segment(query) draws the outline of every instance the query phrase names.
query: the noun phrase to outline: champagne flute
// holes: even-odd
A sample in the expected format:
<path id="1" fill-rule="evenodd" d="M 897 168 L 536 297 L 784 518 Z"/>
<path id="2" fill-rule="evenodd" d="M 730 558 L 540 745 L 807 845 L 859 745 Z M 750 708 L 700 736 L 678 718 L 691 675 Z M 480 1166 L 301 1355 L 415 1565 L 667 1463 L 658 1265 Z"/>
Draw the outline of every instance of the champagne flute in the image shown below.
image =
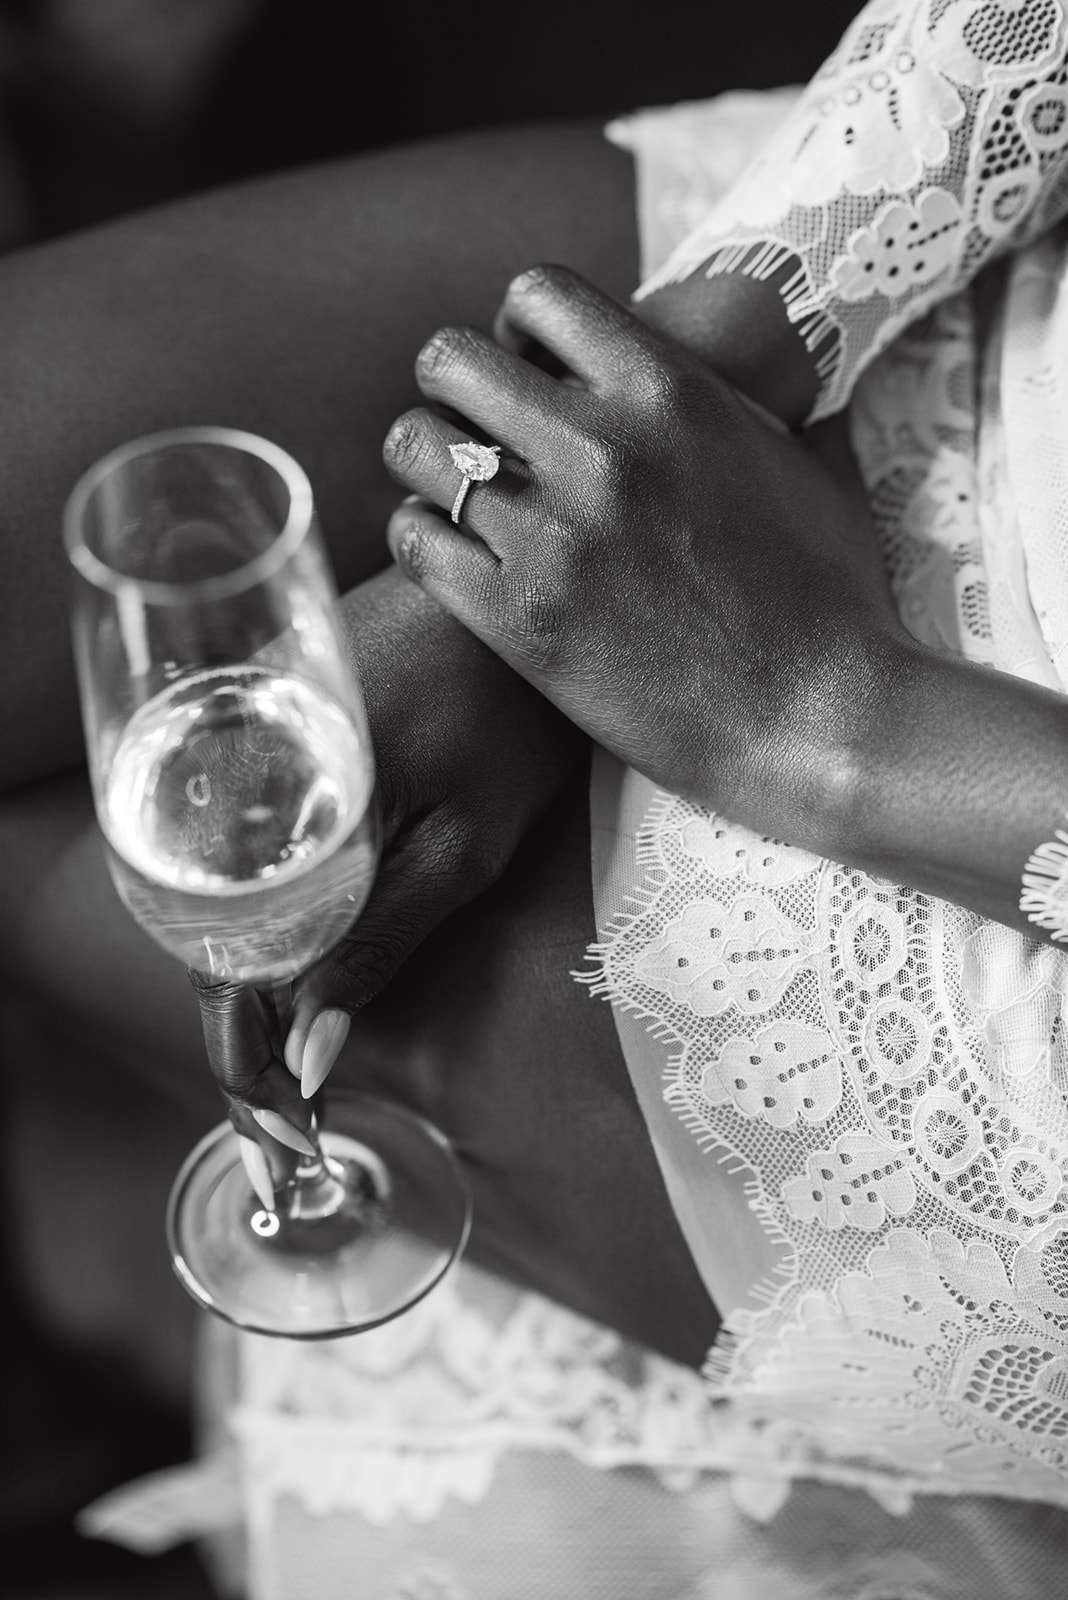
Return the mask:
<path id="1" fill-rule="evenodd" d="M 292 980 L 331 949 L 356 920 L 371 890 L 378 855 L 373 756 L 361 694 L 337 626 L 336 599 L 305 473 L 283 450 L 259 437 L 227 429 L 197 426 L 139 438 L 104 457 L 77 483 L 66 506 L 65 541 L 74 575 L 73 637 L 93 795 L 114 884 L 135 919 L 164 948 L 211 978 L 271 987 L 281 1017 Z M 331 1091 L 329 1118 L 268 1211 L 251 1190 L 229 1123 L 212 1130 L 186 1159 L 170 1196 L 167 1225 L 175 1270 L 195 1300 L 240 1326 L 262 1333 L 308 1338 L 344 1335 L 390 1320 L 426 1294 L 461 1252 L 470 1226 L 470 1196 L 461 1168 L 443 1135 L 422 1119 L 382 1099 Z"/>

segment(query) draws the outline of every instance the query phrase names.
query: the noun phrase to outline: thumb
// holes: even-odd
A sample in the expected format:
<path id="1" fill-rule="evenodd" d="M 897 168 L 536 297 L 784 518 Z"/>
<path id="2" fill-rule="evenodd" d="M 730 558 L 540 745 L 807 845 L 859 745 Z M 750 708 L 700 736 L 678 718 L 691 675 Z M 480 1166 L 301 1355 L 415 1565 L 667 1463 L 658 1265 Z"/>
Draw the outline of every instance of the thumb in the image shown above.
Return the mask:
<path id="1" fill-rule="evenodd" d="M 301 979 L 295 998 L 293 1017 L 285 1046 L 285 1063 L 291 1075 L 299 1081 L 304 1100 L 315 1096 L 335 1064 L 348 1037 L 352 1017 L 383 989 L 409 956 L 445 917 L 475 895 L 483 885 L 478 875 L 463 871 L 464 853 L 457 839 L 456 823 L 445 818 L 440 807 L 406 829 L 394 843 L 381 870 L 375 890 L 355 925 L 330 954 Z"/>

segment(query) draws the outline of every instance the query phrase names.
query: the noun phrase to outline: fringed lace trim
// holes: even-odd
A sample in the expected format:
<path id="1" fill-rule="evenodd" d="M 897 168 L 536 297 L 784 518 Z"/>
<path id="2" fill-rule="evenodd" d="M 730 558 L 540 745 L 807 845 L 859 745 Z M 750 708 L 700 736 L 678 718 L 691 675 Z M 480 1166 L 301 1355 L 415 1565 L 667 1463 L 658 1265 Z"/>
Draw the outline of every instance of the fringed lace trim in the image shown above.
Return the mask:
<path id="1" fill-rule="evenodd" d="M 826 308 L 794 246 L 777 238 L 730 240 L 714 246 L 707 254 L 689 242 L 639 288 L 634 297 L 638 302 L 660 288 L 683 282 L 701 268 L 706 278 L 737 275 L 765 282 L 780 279 L 776 284 L 790 323 L 795 327 L 813 361 L 821 390 L 829 384 L 837 371 L 843 344 L 843 332 L 838 322 Z"/>
<path id="2" fill-rule="evenodd" d="M 1058 829 L 1054 839 L 1038 846 L 1025 864 L 1019 906 L 1030 921 L 1048 931 L 1053 942 L 1068 942 L 1068 832 Z"/>

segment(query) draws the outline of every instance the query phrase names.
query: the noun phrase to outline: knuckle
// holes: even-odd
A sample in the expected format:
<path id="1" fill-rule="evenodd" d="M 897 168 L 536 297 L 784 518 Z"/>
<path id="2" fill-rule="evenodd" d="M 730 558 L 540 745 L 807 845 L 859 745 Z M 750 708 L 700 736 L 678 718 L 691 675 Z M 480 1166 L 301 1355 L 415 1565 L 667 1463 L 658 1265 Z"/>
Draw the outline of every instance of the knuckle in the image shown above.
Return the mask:
<path id="1" fill-rule="evenodd" d="M 365 938 L 339 954 L 339 964 L 354 992 L 352 997 L 359 1000 L 365 991 L 376 991 L 386 983 L 394 971 L 399 960 L 399 952 L 385 940 L 369 941 Z"/>
<path id="2" fill-rule="evenodd" d="M 538 669 L 547 670 L 559 666 L 563 658 L 564 630 L 566 604 L 559 579 L 539 569 L 528 574 L 525 582 L 517 586 L 512 596 L 508 619 L 508 630 L 511 644 L 526 662 Z"/>
<path id="3" fill-rule="evenodd" d="M 417 378 L 423 383 L 436 383 L 446 379 L 469 360 L 478 348 L 478 337 L 473 330 L 460 326 L 448 326 L 438 329 L 423 346 L 416 359 Z"/>
<path id="4" fill-rule="evenodd" d="M 187 968 L 187 975 L 198 997 L 202 1012 L 212 1016 L 227 1015 L 241 999 L 244 993 L 244 987 L 239 983 L 227 980 L 221 981 L 194 968 Z"/>
<path id="5" fill-rule="evenodd" d="M 359 935 L 355 933 L 342 941 L 336 949 L 330 962 L 329 977 L 329 993 L 342 999 L 347 1009 L 355 1012 L 372 999 L 386 986 L 401 965 L 406 953 L 406 943 L 400 932 L 393 939 L 386 933 L 377 933 Z"/>
<path id="6" fill-rule="evenodd" d="M 224 1050 L 212 1056 L 211 1065 L 214 1078 L 224 1093 L 238 1103 L 249 1105 L 255 1105 L 260 1103 L 257 1097 L 261 1090 L 262 1081 L 271 1064 L 271 1059 L 269 1055 L 258 1063 L 244 1060 L 240 1054 L 229 1050 Z"/>
<path id="7" fill-rule="evenodd" d="M 547 496 L 539 523 L 537 565 L 531 560 L 520 568 L 521 581 L 529 587 L 537 587 L 542 597 L 538 607 L 547 615 L 560 609 L 555 599 L 571 588 L 576 570 L 581 567 L 593 520 L 597 514 L 600 495 L 587 487 L 581 495 L 562 490 Z M 554 605 L 550 608 L 547 601 L 554 598 Z"/>
<path id="8" fill-rule="evenodd" d="M 634 404 L 658 413 L 675 411 L 684 398 L 684 382 L 681 373 L 655 357 L 651 356 L 637 363 L 631 379 L 630 391 Z"/>
<path id="9" fill-rule="evenodd" d="M 457 876 L 472 896 L 496 882 L 501 872 L 500 854 L 494 842 L 488 839 L 483 831 L 467 829 L 455 849 L 455 858 Z"/>
<path id="10" fill-rule="evenodd" d="M 577 443 L 583 455 L 585 470 L 595 483 L 609 488 L 624 476 L 626 468 L 626 456 L 622 441 L 601 432 L 586 431 L 579 436 Z"/>
<path id="11" fill-rule="evenodd" d="M 626 498 L 632 486 L 634 471 L 632 452 L 628 440 L 621 435 L 601 428 L 597 430 L 581 430 L 573 440 L 581 460 L 581 473 L 600 509 L 614 508 Z"/>
<path id="12" fill-rule="evenodd" d="M 436 833 L 434 862 L 435 874 L 441 882 L 461 885 L 466 893 L 469 888 L 472 894 L 489 884 L 496 876 L 495 859 L 475 808 L 455 800 L 439 815 Z"/>

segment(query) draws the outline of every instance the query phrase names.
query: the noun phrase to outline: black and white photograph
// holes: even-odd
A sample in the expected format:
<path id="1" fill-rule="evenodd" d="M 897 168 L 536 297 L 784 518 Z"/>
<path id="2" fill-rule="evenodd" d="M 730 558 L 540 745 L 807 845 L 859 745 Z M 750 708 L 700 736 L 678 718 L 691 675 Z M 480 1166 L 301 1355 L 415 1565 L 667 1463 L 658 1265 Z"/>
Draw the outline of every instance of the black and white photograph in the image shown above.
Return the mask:
<path id="1" fill-rule="evenodd" d="M 0 0 L 0 1261 L 6 1374 L 0 1435 L 0 1592 L 11 1600 L 1053 1600 L 1068 1588 L 1068 0 L 766 0 L 760 5 L 541 0 L 534 6 L 274 0 Z"/>

